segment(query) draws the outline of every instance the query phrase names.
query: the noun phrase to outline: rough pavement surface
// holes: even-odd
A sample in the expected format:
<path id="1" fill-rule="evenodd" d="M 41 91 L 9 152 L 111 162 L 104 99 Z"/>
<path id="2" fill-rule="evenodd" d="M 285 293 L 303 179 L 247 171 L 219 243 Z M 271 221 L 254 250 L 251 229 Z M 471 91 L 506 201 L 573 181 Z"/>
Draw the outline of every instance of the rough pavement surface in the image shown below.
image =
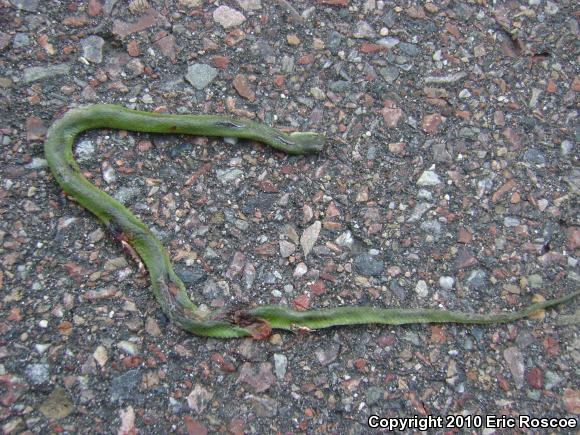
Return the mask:
<path id="1" fill-rule="evenodd" d="M 578 288 L 580 251 L 578 131 L 578 5 L 568 0 L 487 1 L 275 0 L 86 0 L 78 1 L 0 0 L 0 422 L 3 433 L 368 433 L 368 417 L 485 416 L 578 417 L 580 411 L 578 301 L 510 325 L 474 327 L 460 325 L 338 328 L 308 334 L 276 333 L 266 341 L 206 339 L 189 335 L 169 324 L 148 290 L 148 279 L 94 217 L 64 196 L 48 171 L 41 146 L 47 127 L 68 108 L 100 102 L 174 113 L 220 113 L 251 118 L 288 131 L 313 130 L 328 136 L 328 147 L 318 156 L 288 157 L 256 143 L 197 137 L 174 137 L 101 130 L 82 135 L 75 153 L 92 182 L 126 204 L 156 232 L 168 249 L 196 304 L 217 308 L 234 304 L 279 304 L 301 309 L 347 305 L 444 308 L 485 313 L 516 309 L 538 299 L 556 297 Z M 478 419 L 471 419 L 472 429 L 480 432 Z M 454 420 L 464 430 L 468 421 Z"/>

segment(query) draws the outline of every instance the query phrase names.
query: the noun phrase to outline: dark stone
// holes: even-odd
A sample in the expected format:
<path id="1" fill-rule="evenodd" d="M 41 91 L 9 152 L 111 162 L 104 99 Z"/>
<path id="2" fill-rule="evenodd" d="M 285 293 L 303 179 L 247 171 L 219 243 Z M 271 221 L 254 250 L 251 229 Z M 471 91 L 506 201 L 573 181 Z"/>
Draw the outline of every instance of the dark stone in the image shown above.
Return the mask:
<path id="1" fill-rule="evenodd" d="M 254 210 L 258 209 L 264 212 L 270 210 L 277 199 L 277 195 L 271 194 L 260 194 L 254 197 L 253 197 L 246 202 L 242 208 L 242 211 L 246 214 L 250 214 L 254 212 Z"/>
<path id="2" fill-rule="evenodd" d="M 395 279 L 390 282 L 389 287 L 392 292 L 396 295 L 399 300 L 405 300 L 407 296 L 407 292 L 406 289 L 399 284 L 398 280 Z"/>
<path id="3" fill-rule="evenodd" d="M 417 45 L 404 42 L 401 42 L 398 46 L 401 51 L 409 56 L 414 57 L 418 55 L 419 53 L 419 49 Z"/>
<path id="4" fill-rule="evenodd" d="M 331 31 L 327 38 L 326 44 L 330 51 L 334 53 L 338 51 L 339 48 L 342 41 L 342 35 L 335 31 Z"/>
<path id="5" fill-rule="evenodd" d="M 546 164 L 546 158 L 544 154 L 538 150 L 533 148 L 525 151 L 522 157 L 523 160 L 528 163 L 541 166 L 545 166 Z"/>
<path id="6" fill-rule="evenodd" d="M 369 254 L 361 254 L 355 258 L 354 264 L 359 274 L 369 276 L 376 276 L 381 275 L 384 269 L 384 263 L 373 256 Z"/>
<path id="7" fill-rule="evenodd" d="M 333 81 L 329 83 L 329 89 L 333 91 L 334 92 L 344 92 L 348 90 L 350 86 L 350 82 L 343 80 L 339 80 L 337 81 Z"/>
<path id="8" fill-rule="evenodd" d="M 471 272 L 465 283 L 469 288 L 477 290 L 483 289 L 487 287 L 488 282 L 487 275 L 485 271 L 480 269 L 478 269 Z"/>
<path id="9" fill-rule="evenodd" d="M 387 66 L 383 68 L 378 69 L 380 74 L 386 82 L 391 83 L 393 82 L 399 77 L 400 71 L 396 66 Z"/>
<path id="10" fill-rule="evenodd" d="M 371 406 L 375 404 L 380 401 L 383 397 L 383 389 L 379 387 L 371 386 L 367 391 L 366 395 L 366 399 L 367 405 Z"/>
<path id="11" fill-rule="evenodd" d="M 183 282 L 187 285 L 195 285 L 205 281 L 207 279 L 207 275 L 204 270 L 197 266 L 190 267 L 179 265 L 175 265 L 174 269 L 176 273 Z"/>
<path id="12" fill-rule="evenodd" d="M 29 12 L 36 12 L 38 9 L 39 4 L 39 0 L 11 0 L 12 5 L 18 9 L 20 9 Z"/>
<path id="13" fill-rule="evenodd" d="M 169 155 L 174 159 L 180 157 L 192 149 L 191 145 L 187 143 L 183 142 L 179 142 L 179 143 L 173 146 L 169 149 Z"/>
<path id="14" fill-rule="evenodd" d="M 136 392 L 142 377 L 141 371 L 137 369 L 133 370 L 130 370 L 123 374 L 112 379 L 110 391 L 110 398 L 112 402 L 127 400 L 134 398 Z"/>

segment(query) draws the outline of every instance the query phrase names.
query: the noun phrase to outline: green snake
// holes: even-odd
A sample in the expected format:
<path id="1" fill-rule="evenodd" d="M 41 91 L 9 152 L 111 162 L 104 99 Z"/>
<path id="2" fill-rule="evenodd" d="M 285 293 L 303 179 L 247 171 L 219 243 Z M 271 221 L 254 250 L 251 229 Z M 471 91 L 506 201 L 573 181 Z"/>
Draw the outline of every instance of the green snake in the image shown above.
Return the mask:
<path id="1" fill-rule="evenodd" d="M 533 304 L 519 311 L 494 314 L 477 314 L 434 309 L 410 309 L 345 306 L 320 310 L 296 311 L 282 306 L 270 305 L 251 307 L 236 307 L 212 312 L 199 309 L 189 298 L 183 283 L 173 269 L 168 252 L 149 228 L 120 203 L 90 183 L 82 174 L 73 156 L 73 147 L 76 136 L 86 130 L 102 128 L 152 133 L 164 133 L 243 138 L 258 141 L 289 154 L 304 154 L 319 152 L 326 142 L 323 136 L 310 132 L 285 133 L 256 122 L 217 115 L 179 115 L 152 113 L 127 109 L 117 105 L 94 105 L 70 110 L 52 124 L 48 131 L 44 147 L 47 162 L 55 179 L 67 194 L 95 215 L 114 236 L 138 255 L 148 271 L 154 296 L 170 320 L 183 329 L 198 335 L 223 338 L 248 336 L 258 339 L 266 338 L 274 328 L 301 332 L 341 325 L 370 324 L 451 323 L 486 324 L 510 322 L 530 316 L 540 310 L 562 304 L 578 296 L 579 291 L 554 299 Z"/>

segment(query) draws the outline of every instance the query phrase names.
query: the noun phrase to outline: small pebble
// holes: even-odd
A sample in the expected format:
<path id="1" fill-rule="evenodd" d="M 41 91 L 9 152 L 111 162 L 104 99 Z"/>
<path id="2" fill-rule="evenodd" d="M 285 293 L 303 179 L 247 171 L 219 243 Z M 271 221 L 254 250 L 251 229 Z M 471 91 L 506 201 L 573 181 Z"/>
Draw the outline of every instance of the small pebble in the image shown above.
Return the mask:
<path id="1" fill-rule="evenodd" d="M 446 290 L 450 290 L 454 287 L 454 283 L 455 281 L 453 277 L 447 276 L 443 276 L 439 278 L 439 283 L 440 287 Z"/>
<path id="2" fill-rule="evenodd" d="M 273 357 L 274 359 L 274 370 L 276 375 L 278 379 L 283 379 L 286 373 L 288 362 L 287 357 L 284 355 L 275 353 Z"/>
<path id="3" fill-rule="evenodd" d="M 196 63 L 188 66 L 188 69 L 185 78 L 195 89 L 200 90 L 205 88 L 216 78 L 218 74 L 218 70 L 206 64 Z"/>
<path id="4" fill-rule="evenodd" d="M 439 177 L 434 171 L 429 170 L 423 172 L 417 181 L 417 185 L 422 186 L 435 186 L 442 183 Z"/>
<path id="5" fill-rule="evenodd" d="M 419 298 L 425 298 L 428 296 L 429 290 L 427 284 L 424 280 L 419 280 L 416 285 L 415 287 L 415 291 Z"/>
<path id="6" fill-rule="evenodd" d="M 232 27 L 236 27 L 242 24 L 246 19 L 244 15 L 240 12 L 230 7 L 222 5 L 215 9 L 213 13 L 213 19 L 221 25 L 224 29 L 228 29 Z"/>
<path id="7" fill-rule="evenodd" d="M 26 367 L 25 371 L 27 379 L 34 385 L 41 385 L 49 382 L 50 378 L 50 366 L 47 364 L 31 364 Z"/>

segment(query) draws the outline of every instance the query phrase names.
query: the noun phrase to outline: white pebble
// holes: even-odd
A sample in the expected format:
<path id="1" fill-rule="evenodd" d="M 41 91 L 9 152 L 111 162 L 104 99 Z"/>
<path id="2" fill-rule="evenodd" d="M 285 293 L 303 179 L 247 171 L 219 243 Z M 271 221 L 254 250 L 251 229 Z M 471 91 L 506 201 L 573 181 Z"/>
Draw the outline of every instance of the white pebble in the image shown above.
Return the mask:
<path id="1" fill-rule="evenodd" d="M 449 276 L 443 276 L 439 278 L 439 283 L 440 287 L 446 290 L 449 290 L 453 288 L 454 284 L 454 278 Z"/>
<path id="2" fill-rule="evenodd" d="M 439 177 L 434 171 L 428 170 L 423 172 L 417 182 L 417 185 L 422 186 L 435 186 L 442 183 Z"/>
<path id="3" fill-rule="evenodd" d="M 296 267 L 294 271 L 293 276 L 298 278 L 304 275 L 305 275 L 308 270 L 308 269 L 305 263 L 304 262 L 300 262 Z"/>
<path id="4" fill-rule="evenodd" d="M 428 288 L 427 283 L 423 280 L 419 280 L 416 285 L 415 290 L 415 291 L 419 297 L 423 298 L 427 297 L 428 293 Z"/>

